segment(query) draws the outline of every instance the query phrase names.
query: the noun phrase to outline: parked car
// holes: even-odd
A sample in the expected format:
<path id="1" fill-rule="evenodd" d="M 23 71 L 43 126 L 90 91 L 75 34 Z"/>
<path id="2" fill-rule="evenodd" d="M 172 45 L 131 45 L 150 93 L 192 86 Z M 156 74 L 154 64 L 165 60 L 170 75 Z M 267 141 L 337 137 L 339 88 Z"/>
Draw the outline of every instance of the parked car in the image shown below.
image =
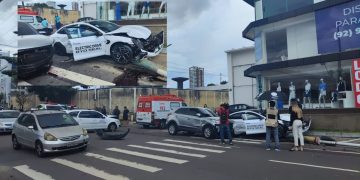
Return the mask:
<path id="1" fill-rule="evenodd" d="M 220 123 L 220 119 L 216 115 L 209 112 L 209 109 L 205 108 L 189 107 L 180 107 L 169 115 L 167 119 L 166 124 L 168 128 L 168 133 L 171 135 L 176 135 L 180 131 L 185 131 L 191 133 L 202 133 L 204 137 L 209 139 L 217 136 L 218 132 L 218 126 Z"/>
<path id="2" fill-rule="evenodd" d="M 258 109 L 256 108 L 253 106 L 252 106 L 245 104 L 232 104 L 234 105 L 230 105 L 229 108 L 230 113 L 231 113 L 244 110 L 254 110 Z"/>
<path id="3" fill-rule="evenodd" d="M 62 110 L 66 110 L 63 106 L 55 104 L 39 104 L 37 107 L 37 109 L 42 110 L 60 110 L 58 111 Z"/>
<path id="4" fill-rule="evenodd" d="M 230 114 L 229 118 L 233 125 L 233 133 L 236 135 L 244 134 L 248 135 L 253 134 L 259 134 L 266 133 L 266 128 L 265 123 L 266 117 L 256 112 L 248 110 L 244 110 L 246 111 L 240 111 Z M 286 137 L 287 135 L 289 130 L 290 116 L 289 114 L 280 114 L 279 127 L 279 137 Z M 311 120 L 306 120 L 308 121 L 304 121 L 303 129 L 303 133 L 309 130 L 311 124 Z"/>
<path id="5" fill-rule="evenodd" d="M 26 8 L 19 8 L 18 11 L 18 20 L 19 22 L 23 22 L 28 24 L 38 31 L 39 33 L 49 35 L 52 33 L 53 29 L 50 23 L 48 23 L 48 25 L 45 29 L 42 25 L 41 22 L 45 19 L 38 15 L 38 13 Z"/>
<path id="6" fill-rule="evenodd" d="M 37 73 L 42 72 L 47 72 L 50 68 L 52 64 L 53 50 L 53 46 L 54 40 L 50 37 L 38 34 L 36 30 L 28 24 L 23 22 L 18 22 L 18 75 L 19 79 L 26 79 L 33 76 Z"/>
<path id="7" fill-rule="evenodd" d="M 168 116 L 169 112 L 173 111 L 180 107 L 185 106 L 186 106 L 183 99 L 178 97 L 174 95 L 164 95 L 160 96 L 142 96 L 138 98 L 138 104 L 136 112 L 136 122 L 138 125 L 142 125 L 144 128 L 148 128 L 150 126 L 155 126 L 161 129 L 166 128 L 166 120 Z"/>
<path id="8" fill-rule="evenodd" d="M 0 110 L 0 134 L 1 132 L 5 132 L 7 133 L 12 131 L 14 122 L 15 122 L 18 117 L 20 113 L 19 111 L 15 110 Z"/>
<path id="9" fill-rule="evenodd" d="M 19 118 L 15 122 L 13 127 L 12 136 L 12 141 L 13 149 L 17 150 L 24 146 L 30 147 L 35 149 L 38 156 L 43 157 L 46 153 L 66 151 L 69 150 L 78 149 L 85 150 L 89 141 L 89 137 L 86 130 L 80 127 L 78 123 L 69 115 L 64 112 L 60 111 L 34 111 L 20 114 Z"/>
<path id="10" fill-rule="evenodd" d="M 52 35 L 51 35 L 55 40 L 55 50 L 57 54 L 62 55 L 73 53 L 74 59 L 76 61 L 100 56 L 107 55 L 111 56 L 114 61 L 121 64 L 127 64 L 136 61 L 138 61 L 145 57 L 152 57 L 158 55 L 163 48 L 164 40 L 164 32 L 152 35 L 150 30 L 143 26 L 132 25 L 122 26 L 106 21 L 92 20 L 94 21 L 80 22 L 67 25 L 61 28 Z"/>
<path id="11" fill-rule="evenodd" d="M 75 110 L 65 110 L 65 112 L 72 116 L 79 124 L 82 128 L 84 128 L 88 130 L 105 129 L 109 131 L 114 131 L 121 125 L 119 120 L 114 118 L 109 117 L 99 112 L 94 110 L 77 109 Z"/>

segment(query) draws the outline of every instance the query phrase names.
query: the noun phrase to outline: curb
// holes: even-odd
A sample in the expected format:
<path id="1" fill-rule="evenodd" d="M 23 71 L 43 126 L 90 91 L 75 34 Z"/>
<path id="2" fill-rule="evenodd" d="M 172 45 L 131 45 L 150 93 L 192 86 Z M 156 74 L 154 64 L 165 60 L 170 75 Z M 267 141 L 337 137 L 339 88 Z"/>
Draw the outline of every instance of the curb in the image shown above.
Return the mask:
<path id="1" fill-rule="evenodd" d="M 330 132 L 314 131 L 309 131 L 305 134 L 307 135 L 318 136 L 326 136 L 340 138 L 360 138 L 360 133 L 351 133 L 335 132 Z"/>

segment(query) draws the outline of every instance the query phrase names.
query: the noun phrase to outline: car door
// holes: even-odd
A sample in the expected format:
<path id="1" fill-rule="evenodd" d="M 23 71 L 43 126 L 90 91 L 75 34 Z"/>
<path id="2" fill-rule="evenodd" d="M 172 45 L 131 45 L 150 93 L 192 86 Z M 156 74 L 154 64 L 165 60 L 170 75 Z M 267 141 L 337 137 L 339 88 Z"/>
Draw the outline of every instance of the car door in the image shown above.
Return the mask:
<path id="1" fill-rule="evenodd" d="M 236 135 L 246 133 L 246 128 L 244 118 L 244 113 L 242 112 L 236 112 L 229 115 L 229 117 L 230 121 L 234 124 L 233 125 L 234 132 Z"/>
<path id="2" fill-rule="evenodd" d="M 24 129 L 27 128 L 23 122 L 25 117 L 26 117 L 26 114 L 21 114 L 23 115 L 20 115 L 18 119 L 16 120 L 18 121 L 14 124 L 14 128 L 12 133 L 16 136 L 19 143 L 24 144 L 25 141 L 24 136 Z"/>
<path id="3" fill-rule="evenodd" d="M 103 33 L 90 26 L 82 24 L 79 25 L 66 27 L 69 40 L 72 47 L 73 55 L 75 61 L 101 56 L 106 54 L 106 45 L 107 41 L 104 36 Z"/>
<path id="4" fill-rule="evenodd" d="M 250 112 L 246 112 L 244 115 L 245 124 L 246 130 L 246 134 L 255 134 L 264 133 L 266 132 L 265 119 L 261 116 L 257 114 Z"/>
<path id="5" fill-rule="evenodd" d="M 192 128 L 196 129 L 198 131 L 202 131 L 202 122 L 205 117 L 205 113 L 203 112 L 199 109 L 195 108 L 191 108 L 190 110 L 191 114 L 191 116 L 188 120 L 188 122 Z"/>
<path id="6" fill-rule="evenodd" d="M 90 115 L 93 120 L 92 122 L 93 122 L 92 126 L 96 129 L 106 129 L 107 127 L 106 116 L 102 114 L 99 112 L 95 111 L 91 111 L 90 114 Z"/>
<path id="7" fill-rule="evenodd" d="M 85 129 L 91 129 L 92 120 L 91 117 L 90 111 L 80 111 L 80 112 L 77 119 L 76 119 L 81 127 Z"/>
<path id="8" fill-rule="evenodd" d="M 189 113 L 189 109 L 188 111 L 189 108 L 179 108 L 179 109 L 175 111 L 175 116 L 178 122 L 178 125 L 182 127 L 186 127 L 185 128 L 189 126 L 186 123 L 186 119 Z"/>
<path id="9" fill-rule="evenodd" d="M 23 139 L 24 140 L 23 143 L 28 146 L 30 147 L 34 147 L 36 138 L 36 133 L 37 129 L 38 129 L 35 121 L 35 117 L 33 115 L 29 114 L 28 114 L 24 117 L 23 121 L 24 127 L 23 125 L 23 130 L 24 134 Z M 29 128 L 31 126 L 34 128 Z"/>

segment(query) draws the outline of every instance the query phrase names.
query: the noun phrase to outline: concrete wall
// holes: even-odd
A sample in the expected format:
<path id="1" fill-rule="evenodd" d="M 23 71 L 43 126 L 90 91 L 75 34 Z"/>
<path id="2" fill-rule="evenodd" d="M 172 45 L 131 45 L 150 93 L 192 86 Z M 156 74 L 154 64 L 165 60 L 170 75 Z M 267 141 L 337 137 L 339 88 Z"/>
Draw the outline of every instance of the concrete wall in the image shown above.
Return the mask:
<path id="1" fill-rule="evenodd" d="M 124 106 L 127 106 L 130 111 L 133 112 L 136 110 L 137 101 L 138 97 L 142 96 L 151 95 L 157 95 L 172 94 L 180 97 L 184 99 L 186 103 L 190 106 L 201 107 L 206 104 L 211 108 L 216 108 L 222 103 L 228 101 L 228 91 L 221 91 L 187 90 L 182 90 L 162 88 L 113 88 L 111 89 L 101 89 L 96 91 L 96 101 L 95 98 L 95 90 L 86 90 L 78 91 L 74 96 L 72 101 L 80 108 L 90 109 L 94 109 L 95 106 L 100 107 L 105 106 L 108 113 L 117 105 L 122 110 Z"/>

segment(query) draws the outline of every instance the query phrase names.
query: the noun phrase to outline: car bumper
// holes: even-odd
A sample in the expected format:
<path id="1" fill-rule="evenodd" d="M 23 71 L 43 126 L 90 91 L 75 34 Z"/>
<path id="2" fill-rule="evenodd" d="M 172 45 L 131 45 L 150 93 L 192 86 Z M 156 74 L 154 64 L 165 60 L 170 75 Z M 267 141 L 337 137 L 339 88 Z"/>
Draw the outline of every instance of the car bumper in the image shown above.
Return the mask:
<path id="1" fill-rule="evenodd" d="M 48 153 L 55 152 L 60 152 L 72 150 L 81 148 L 87 146 L 87 145 L 89 141 L 89 136 L 85 136 L 81 135 L 81 137 L 76 140 L 72 141 L 63 141 L 59 140 L 55 141 L 43 141 L 43 146 L 44 152 Z"/>
<path id="2" fill-rule="evenodd" d="M 9 127 L 0 127 L 0 132 L 2 133 L 6 132 L 4 133 L 8 132 L 10 132 L 8 133 L 12 132 L 13 128 Z"/>

